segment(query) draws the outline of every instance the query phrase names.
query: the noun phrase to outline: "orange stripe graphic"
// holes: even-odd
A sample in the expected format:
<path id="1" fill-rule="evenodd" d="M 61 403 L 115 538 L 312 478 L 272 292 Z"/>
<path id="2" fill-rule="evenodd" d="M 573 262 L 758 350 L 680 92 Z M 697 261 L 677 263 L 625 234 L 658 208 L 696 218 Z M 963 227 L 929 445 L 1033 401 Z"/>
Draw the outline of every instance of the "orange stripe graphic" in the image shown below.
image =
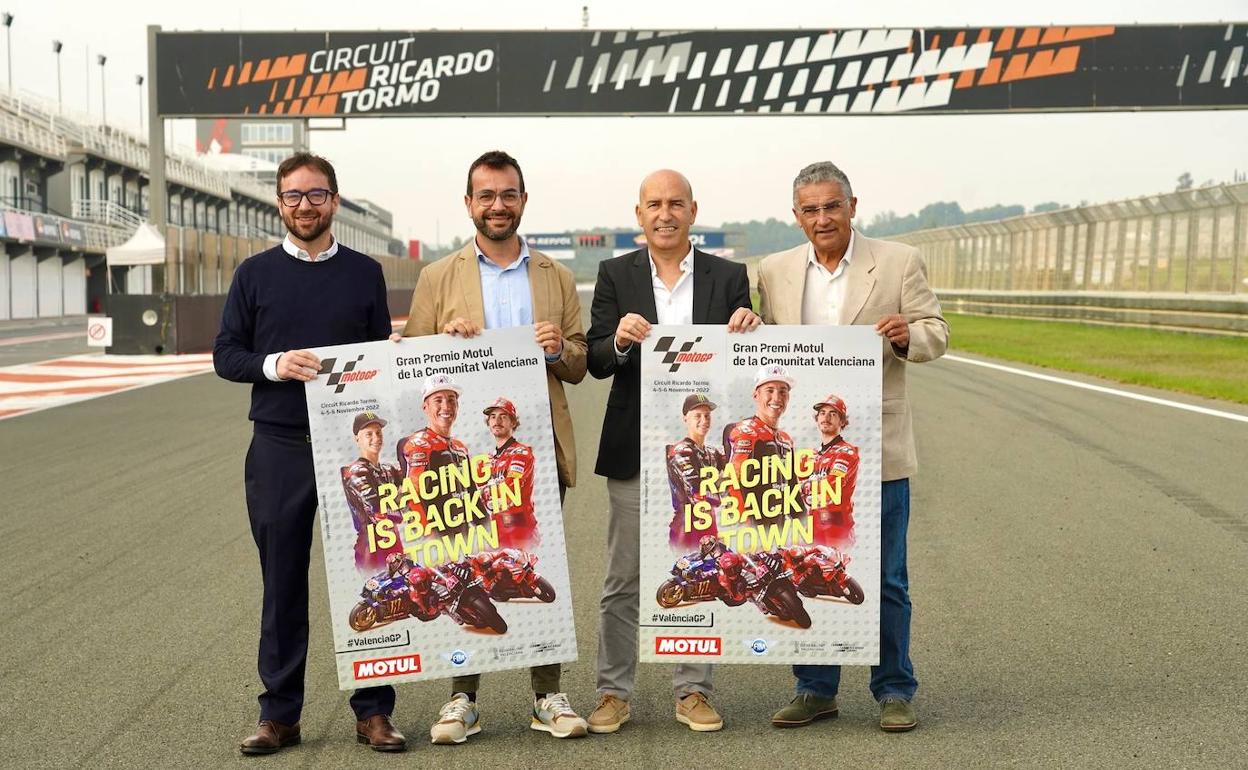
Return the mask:
<path id="1" fill-rule="evenodd" d="M 1035 27 L 1025 29 L 1018 41 L 1017 46 L 1021 48 L 1032 47 L 1036 45 L 1039 39 L 1040 29 Z"/>
<path id="2" fill-rule="evenodd" d="M 269 79 L 269 72 L 271 64 L 271 60 L 267 58 L 260 61 L 256 68 L 256 69 L 253 79 L 255 81 L 263 81 Z"/>
<path id="3" fill-rule="evenodd" d="M 222 83 L 222 88 L 228 88 L 233 84 L 234 72 L 234 65 L 228 65 L 225 76 Z"/>
<path id="4" fill-rule="evenodd" d="M 252 65 L 250 61 L 243 63 L 238 79 L 237 84 L 241 86 L 247 84 L 250 80 Z"/>
<path id="5" fill-rule="evenodd" d="M 1025 77 L 1026 66 L 1028 59 L 1028 54 L 1022 53 L 1011 56 L 1001 80 L 1003 82 L 1007 82 Z"/>
<path id="6" fill-rule="evenodd" d="M 998 53 L 1004 51 L 1009 50 L 1013 45 L 1016 32 L 1014 28 L 1006 28 L 1002 31 L 1001 36 L 997 41 L 994 49 L 994 53 Z"/>
<path id="7" fill-rule="evenodd" d="M 995 57 L 991 58 L 980 79 L 978 85 L 982 86 L 995 84 L 999 82 L 1003 63 L 1003 57 Z"/>
<path id="8" fill-rule="evenodd" d="M 1062 27 L 1048 27 L 1044 32 L 1039 45 L 1054 45 L 1063 42 L 1066 34 L 1066 28 Z"/>
<path id="9" fill-rule="evenodd" d="M 207 90 L 213 90 L 216 77 L 217 73 L 217 69 L 215 66 L 211 71 L 207 86 Z"/>

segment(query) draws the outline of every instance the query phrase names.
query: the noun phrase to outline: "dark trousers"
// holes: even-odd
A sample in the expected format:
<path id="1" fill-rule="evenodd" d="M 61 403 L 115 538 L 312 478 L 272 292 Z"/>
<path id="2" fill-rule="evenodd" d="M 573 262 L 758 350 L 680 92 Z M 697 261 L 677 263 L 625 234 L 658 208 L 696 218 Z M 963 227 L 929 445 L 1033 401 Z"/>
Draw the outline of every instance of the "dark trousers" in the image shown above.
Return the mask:
<path id="1" fill-rule="evenodd" d="M 908 589 L 907 554 L 907 535 L 909 515 L 909 479 L 883 481 L 881 503 L 881 541 L 880 664 L 871 668 L 870 690 L 877 701 L 892 697 L 910 700 L 916 692 L 918 684 L 909 654 L 911 619 L 911 604 Z M 841 670 L 839 666 L 795 665 L 793 671 L 797 681 L 796 691 L 827 698 L 835 696 L 839 687 Z"/>
<path id="2" fill-rule="evenodd" d="M 256 429 L 245 461 L 245 489 L 251 529 L 258 549 L 263 583 L 263 599 L 258 660 L 258 671 L 265 690 L 259 695 L 260 719 L 295 725 L 299 721 L 303 702 L 308 633 L 308 573 L 314 521 L 318 504 L 310 438 L 306 435 Z M 392 712 L 395 699 L 393 687 L 385 686 L 356 690 L 349 701 L 358 719 Z"/>
<path id="3" fill-rule="evenodd" d="M 555 663 L 530 667 L 531 685 L 535 693 L 552 693 L 560 691 L 561 671 L 561 664 Z M 453 677 L 451 689 L 453 693 L 476 693 L 480 684 L 481 674 L 469 674 Z M 565 497 L 566 487 L 560 480 L 559 490 L 561 505 Z"/>

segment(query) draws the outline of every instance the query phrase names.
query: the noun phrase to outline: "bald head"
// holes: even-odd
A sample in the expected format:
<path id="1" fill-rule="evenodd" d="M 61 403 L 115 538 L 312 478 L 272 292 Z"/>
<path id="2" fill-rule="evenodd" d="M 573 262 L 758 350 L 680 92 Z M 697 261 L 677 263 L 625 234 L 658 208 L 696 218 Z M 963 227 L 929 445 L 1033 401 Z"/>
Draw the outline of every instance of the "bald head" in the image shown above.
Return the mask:
<path id="1" fill-rule="evenodd" d="M 674 170 L 664 169 L 650 173 L 642 182 L 639 193 L 639 202 L 636 208 L 637 221 L 644 231 L 650 256 L 656 260 L 677 262 L 690 252 L 689 232 L 696 219 L 697 205 L 693 198 L 690 183 L 684 175 Z"/>
<path id="2" fill-rule="evenodd" d="M 660 169 L 649 174 L 642 180 L 639 191 L 639 203 L 644 204 L 648 198 L 663 197 L 662 193 L 683 192 L 683 196 L 687 202 L 692 202 L 693 198 L 691 184 L 687 178 L 679 172 L 669 169 Z"/>

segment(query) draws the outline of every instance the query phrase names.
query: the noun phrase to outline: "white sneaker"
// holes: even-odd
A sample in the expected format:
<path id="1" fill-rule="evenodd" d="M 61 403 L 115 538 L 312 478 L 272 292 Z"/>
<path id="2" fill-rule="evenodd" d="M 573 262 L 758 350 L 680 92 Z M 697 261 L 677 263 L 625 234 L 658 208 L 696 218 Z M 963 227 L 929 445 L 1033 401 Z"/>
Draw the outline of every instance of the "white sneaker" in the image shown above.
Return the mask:
<path id="1" fill-rule="evenodd" d="M 587 725 L 584 719 L 580 718 L 571 707 L 565 693 L 554 693 L 535 701 L 531 723 L 531 729 L 547 732 L 557 738 L 583 737 L 587 735 Z"/>
<path id="2" fill-rule="evenodd" d="M 475 735 L 481 731 L 479 710 L 476 703 L 469 700 L 465 693 L 455 693 L 450 701 L 442 706 L 439 713 L 439 720 L 430 729 L 431 742 L 435 744 L 457 744 L 465 742 L 469 736 Z"/>

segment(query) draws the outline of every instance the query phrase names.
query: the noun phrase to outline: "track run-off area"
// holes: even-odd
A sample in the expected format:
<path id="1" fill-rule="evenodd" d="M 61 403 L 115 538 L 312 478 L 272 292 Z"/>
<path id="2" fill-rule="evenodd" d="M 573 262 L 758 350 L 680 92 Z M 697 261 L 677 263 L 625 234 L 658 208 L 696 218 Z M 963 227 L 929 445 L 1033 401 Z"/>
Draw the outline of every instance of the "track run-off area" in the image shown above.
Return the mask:
<path id="1" fill-rule="evenodd" d="M 696 734 L 675 722 L 667 666 L 641 665 L 631 721 L 617 734 L 562 742 L 528 728 L 528 673 L 487 674 L 480 689 L 484 731 L 462 746 L 431 746 L 427 730 L 449 693 L 447 680 L 400 686 L 395 720 L 410 740 L 407 754 L 382 757 L 355 743 L 347 693 L 337 690 L 319 543 L 313 544 L 312 623 L 302 744 L 265 759 L 240 757 L 236 746 L 256 722 L 259 568 L 243 500 L 243 456 L 249 440 L 248 389 L 205 373 L 0 420 L 0 460 L 5 468 L 0 545 L 3 622 L 0 626 L 0 743 L 5 767 L 220 767 L 249 762 L 275 767 L 482 766 L 808 767 L 1232 767 L 1248 765 L 1247 721 L 1239 704 L 1248 684 L 1248 620 L 1242 591 L 1248 578 L 1248 408 L 1093 380 L 966 356 L 955 351 L 948 359 L 908 368 L 921 470 L 912 481 L 910 564 L 920 727 L 907 735 L 881 733 L 863 669 L 850 669 L 843 682 L 840 718 L 797 730 L 774 730 L 768 717 L 791 697 L 792 678 L 786 666 L 724 666 L 717 669 L 714 702 L 726 719 L 721 733 Z M 606 487 L 592 470 L 608 383 L 588 380 L 569 389 L 582 475 L 564 504 L 580 660 L 565 666 L 563 684 L 582 716 L 593 708 L 598 599 L 605 565 Z"/>

